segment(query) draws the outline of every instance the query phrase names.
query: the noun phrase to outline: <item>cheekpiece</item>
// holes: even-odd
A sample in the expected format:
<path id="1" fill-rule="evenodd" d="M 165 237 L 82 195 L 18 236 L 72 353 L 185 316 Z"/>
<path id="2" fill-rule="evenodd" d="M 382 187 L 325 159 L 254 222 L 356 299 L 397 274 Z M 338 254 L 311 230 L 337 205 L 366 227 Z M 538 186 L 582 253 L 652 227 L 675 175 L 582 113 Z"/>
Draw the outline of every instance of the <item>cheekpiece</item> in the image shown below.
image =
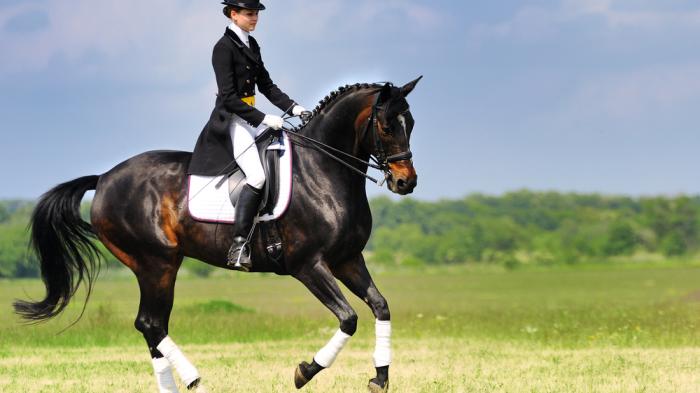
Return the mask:
<path id="1" fill-rule="evenodd" d="M 259 0 L 255 1 L 237 1 L 225 0 L 220 4 L 237 7 L 245 9 L 258 10 L 264 10 L 267 8 L 262 4 L 261 4 Z"/>

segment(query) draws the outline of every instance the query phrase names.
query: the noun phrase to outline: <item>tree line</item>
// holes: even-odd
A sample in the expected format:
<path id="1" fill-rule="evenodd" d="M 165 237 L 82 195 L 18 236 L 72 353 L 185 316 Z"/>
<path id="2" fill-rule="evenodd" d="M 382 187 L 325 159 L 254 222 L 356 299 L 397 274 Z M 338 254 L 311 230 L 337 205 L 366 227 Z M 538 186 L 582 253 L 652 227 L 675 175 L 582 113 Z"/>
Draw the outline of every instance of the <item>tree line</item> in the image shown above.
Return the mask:
<path id="1" fill-rule="evenodd" d="M 700 196 L 650 197 L 634 197 L 548 192 L 535 192 L 523 190 L 497 196 L 474 194 L 457 200 L 421 201 L 404 197 L 396 201 L 386 197 L 373 198 L 370 203 L 373 215 L 373 233 L 366 250 L 369 263 L 388 266 L 461 264 L 466 263 L 495 263 L 513 267 L 523 264 L 573 264 L 592 261 L 601 262 L 638 257 L 694 257 L 700 250 Z M 28 247 L 29 235 L 27 229 L 34 203 L 30 201 L 0 201 L 0 277 L 39 277 L 36 258 Z M 204 264 L 188 264 L 204 276 L 210 271 Z M 109 253 L 105 252 L 109 263 L 119 265 Z M 90 207 L 87 203 L 83 205 L 83 213 L 86 218 Z"/>
<path id="2" fill-rule="evenodd" d="M 522 190 L 498 196 L 474 194 L 461 199 L 426 202 L 409 199 L 394 201 L 387 198 L 377 198 L 371 201 L 374 223 L 373 233 L 368 248 L 370 259 L 377 263 L 390 264 L 409 264 L 501 263 L 511 266 L 522 264 L 571 264 L 583 262 L 600 262 L 636 257 L 688 257 L 698 253 L 700 246 L 700 196 L 652 197 L 634 197 L 548 192 L 535 192 Z"/>

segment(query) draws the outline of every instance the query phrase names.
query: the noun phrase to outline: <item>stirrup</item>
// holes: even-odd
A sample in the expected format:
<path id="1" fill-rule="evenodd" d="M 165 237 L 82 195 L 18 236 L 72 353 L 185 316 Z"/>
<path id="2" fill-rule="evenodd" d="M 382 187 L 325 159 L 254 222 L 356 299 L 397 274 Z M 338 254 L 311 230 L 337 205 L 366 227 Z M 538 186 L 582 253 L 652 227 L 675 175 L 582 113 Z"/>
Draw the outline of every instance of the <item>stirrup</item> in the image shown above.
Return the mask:
<path id="1" fill-rule="evenodd" d="M 252 267 L 252 262 L 250 258 L 250 253 L 248 249 L 248 243 L 246 239 L 242 237 L 236 237 L 227 254 L 227 265 L 234 270 L 249 272 Z"/>

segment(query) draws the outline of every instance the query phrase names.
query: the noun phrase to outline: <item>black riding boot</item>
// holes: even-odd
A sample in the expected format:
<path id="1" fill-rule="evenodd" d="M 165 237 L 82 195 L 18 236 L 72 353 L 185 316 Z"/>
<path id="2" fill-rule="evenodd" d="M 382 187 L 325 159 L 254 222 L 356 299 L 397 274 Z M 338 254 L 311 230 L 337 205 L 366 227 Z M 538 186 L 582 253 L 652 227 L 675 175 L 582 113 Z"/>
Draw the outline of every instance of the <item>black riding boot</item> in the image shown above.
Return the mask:
<path id="1" fill-rule="evenodd" d="M 250 249 L 247 243 L 247 239 L 252 228 L 261 200 L 261 190 L 256 189 L 250 185 L 246 184 L 241 191 L 238 201 L 235 207 L 234 239 L 227 256 L 227 264 L 235 269 L 247 272 L 251 269 L 252 263 L 250 256 Z"/>

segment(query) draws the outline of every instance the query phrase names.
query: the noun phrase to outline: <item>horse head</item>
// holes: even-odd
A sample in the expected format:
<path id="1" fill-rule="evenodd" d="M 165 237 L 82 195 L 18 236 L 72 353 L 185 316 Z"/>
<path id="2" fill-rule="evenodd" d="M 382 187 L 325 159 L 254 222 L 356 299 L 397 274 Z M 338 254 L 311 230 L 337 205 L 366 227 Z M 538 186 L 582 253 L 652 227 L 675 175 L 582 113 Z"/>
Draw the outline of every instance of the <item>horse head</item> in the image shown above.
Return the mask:
<path id="1" fill-rule="evenodd" d="M 402 195 L 410 194 L 417 184 L 417 174 L 412 161 L 412 154 L 410 148 L 410 138 L 415 123 L 406 98 L 413 90 L 422 77 L 422 76 L 400 88 L 387 83 L 381 88 L 374 109 L 373 141 L 372 154 L 376 157 L 387 175 L 387 186 L 392 192 Z"/>

